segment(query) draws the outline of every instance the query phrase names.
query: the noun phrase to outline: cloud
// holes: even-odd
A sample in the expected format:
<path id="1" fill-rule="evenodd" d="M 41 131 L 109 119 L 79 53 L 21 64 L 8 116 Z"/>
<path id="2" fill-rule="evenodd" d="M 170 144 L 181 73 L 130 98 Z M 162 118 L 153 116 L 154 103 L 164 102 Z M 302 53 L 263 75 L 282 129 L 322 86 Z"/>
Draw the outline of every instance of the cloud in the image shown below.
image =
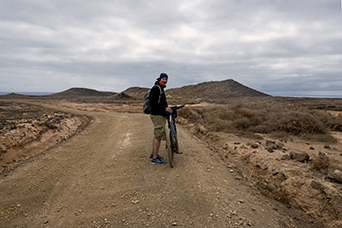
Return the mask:
<path id="1" fill-rule="evenodd" d="M 93 1 L 87 0 L 65 0 L 53 1 L 41 0 L 27 1 L 16 0 L 0 2 L 0 91 L 24 91 L 55 92 L 78 86 L 119 92 L 131 86 L 150 87 L 160 72 L 166 72 L 170 75 L 169 88 L 208 81 L 232 78 L 248 86 L 274 95 L 285 94 L 319 95 L 331 91 L 332 96 L 341 89 L 342 36 L 340 2 L 333 0 L 276 1 L 272 0 L 251 1 L 197 0 L 189 2 L 180 1 L 104 0 Z"/>

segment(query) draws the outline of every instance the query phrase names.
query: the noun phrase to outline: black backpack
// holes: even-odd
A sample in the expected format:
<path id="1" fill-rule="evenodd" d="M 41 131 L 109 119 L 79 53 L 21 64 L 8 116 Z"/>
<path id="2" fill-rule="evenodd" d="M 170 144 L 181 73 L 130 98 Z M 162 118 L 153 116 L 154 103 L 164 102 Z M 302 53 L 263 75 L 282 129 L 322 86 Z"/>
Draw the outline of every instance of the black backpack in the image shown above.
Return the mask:
<path id="1" fill-rule="evenodd" d="M 152 89 L 148 90 L 144 95 L 143 100 L 143 112 L 146 114 L 151 114 L 151 108 L 152 110 L 150 103 L 150 98 L 149 100 L 150 93 Z M 162 91 L 161 87 L 159 85 L 155 85 L 159 88 L 160 92 L 159 99 L 158 98 L 158 103 L 160 103 L 160 102 Z"/>

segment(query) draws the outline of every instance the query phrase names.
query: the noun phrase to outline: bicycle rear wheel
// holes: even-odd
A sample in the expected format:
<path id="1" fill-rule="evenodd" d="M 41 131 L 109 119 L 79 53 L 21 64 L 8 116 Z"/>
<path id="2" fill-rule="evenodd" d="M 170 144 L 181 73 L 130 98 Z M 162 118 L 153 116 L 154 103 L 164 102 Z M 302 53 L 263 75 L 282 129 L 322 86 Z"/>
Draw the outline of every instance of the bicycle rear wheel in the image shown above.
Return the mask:
<path id="1" fill-rule="evenodd" d="M 175 164 L 174 161 L 174 154 L 172 138 L 171 134 L 171 130 L 169 129 L 168 128 L 166 133 L 167 143 L 168 157 L 169 163 L 171 168 L 173 168 Z"/>

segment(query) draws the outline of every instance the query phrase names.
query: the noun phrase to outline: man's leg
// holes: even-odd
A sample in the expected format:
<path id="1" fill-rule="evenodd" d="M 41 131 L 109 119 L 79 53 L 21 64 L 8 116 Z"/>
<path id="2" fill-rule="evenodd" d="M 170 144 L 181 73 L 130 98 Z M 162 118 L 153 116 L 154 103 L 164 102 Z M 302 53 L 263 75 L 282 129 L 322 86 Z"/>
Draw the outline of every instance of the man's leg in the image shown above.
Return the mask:
<path id="1" fill-rule="evenodd" d="M 161 116 L 155 116 L 151 115 L 151 119 L 154 125 L 154 133 L 152 147 L 152 159 L 155 160 L 158 156 L 159 149 L 161 144 L 161 139 L 162 141 L 164 137 L 165 139 L 165 124 L 166 120 L 165 117 Z"/>
<path id="2" fill-rule="evenodd" d="M 156 137 L 154 136 L 156 135 L 153 135 L 152 146 L 152 152 L 151 153 L 153 157 L 154 151 L 154 142 Z"/>
<path id="3" fill-rule="evenodd" d="M 161 140 L 157 139 L 154 134 L 153 141 L 152 152 L 153 158 L 151 159 L 156 159 L 158 155 L 159 150 L 161 142 Z"/>

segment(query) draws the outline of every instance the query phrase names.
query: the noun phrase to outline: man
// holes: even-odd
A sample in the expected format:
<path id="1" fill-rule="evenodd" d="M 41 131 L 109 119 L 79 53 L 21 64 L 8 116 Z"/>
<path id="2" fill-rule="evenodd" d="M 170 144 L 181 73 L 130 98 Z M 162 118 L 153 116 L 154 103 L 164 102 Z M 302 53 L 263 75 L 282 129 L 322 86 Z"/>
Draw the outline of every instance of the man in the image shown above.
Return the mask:
<path id="1" fill-rule="evenodd" d="M 159 77 L 155 83 L 155 86 L 151 90 L 149 98 L 151 107 L 151 120 L 154 126 L 154 132 L 152 148 L 152 153 L 150 156 L 152 163 L 165 164 L 166 162 L 162 160 L 163 157 L 158 155 L 159 147 L 160 149 L 161 140 L 166 140 L 166 133 L 165 129 L 166 119 L 165 117 L 167 113 L 172 113 L 172 109 L 168 106 L 165 95 L 164 90 L 168 81 L 168 75 L 165 73 L 161 73 Z"/>

